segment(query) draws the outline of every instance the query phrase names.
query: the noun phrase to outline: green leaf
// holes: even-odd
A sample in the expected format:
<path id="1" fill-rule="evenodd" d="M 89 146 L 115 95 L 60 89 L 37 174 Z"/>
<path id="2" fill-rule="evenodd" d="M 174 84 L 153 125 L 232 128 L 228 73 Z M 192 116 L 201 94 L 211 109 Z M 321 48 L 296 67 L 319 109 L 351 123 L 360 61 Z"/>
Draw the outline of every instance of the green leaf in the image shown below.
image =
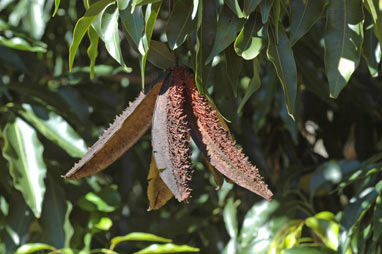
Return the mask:
<path id="1" fill-rule="evenodd" d="M 220 15 L 219 20 L 217 24 L 217 28 L 215 40 L 214 44 L 210 53 L 205 62 L 205 64 L 209 63 L 212 59 L 230 45 L 235 39 L 242 26 L 244 23 L 244 19 L 238 19 L 227 7 L 223 7 L 222 13 Z"/>
<path id="2" fill-rule="evenodd" d="M 373 221 L 374 234 L 373 235 L 373 241 L 378 241 L 380 238 L 382 234 L 382 196 L 380 195 L 379 195 L 376 200 L 376 203 L 374 208 Z"/>
<path id="3" fill-rule="evenodd" d="M 239 79 L 243 64 L 243 62 L 242 58 L 237 55 L 234 50 L 232 46 L 225 50 L 225 57 L 226 61 L 225 61 L 227 77 L 229 81 L 233 91 L 235 97 L 237 97 L 237 93 L 239 81 Z"/>
<path id="4" fill-rule="evenodd" d="M 272 202 L 262 201 L 257 203 L 250 208 L 245 216 L 240 233 L 239 238 L 240 243 L 243 253 L 253 254 L 257 254 L 266 253 L 271 242 L 276 233 L 279 229 L 284 223 L 289 220 L 287 211 L 283 205 L 277 200 L 273 200 Z"/>
<path id="5" fill-rule="evenodd" d="M 260 4 L 261 0 L 244 0 L 244 6 L 243 11 L 244 15 L 246 18 L 250 17 L 250 15 L 256 8 L 259 4 Z"/>
<path id="6" fill-rule="evenodd" d="M 327 0 L 306 0 L 306 2 L 299 0 L 291 0 L 290 7 L 290 39 L 291 45 L 294 45 L 299 39 L 305 35 L 321 16 L 325 7 L 327 3 Z"/>
<path id="7" fill-rule="evenodd" d="M 365 0 L 364 3 L 364 4 L 366 8 L 372 16 L 374 23 L 374 32 L 379 41 L 380 44 L 382 44 L 382 9 L 380 6 L 380 2 L 377 0 Z"/>
<path id="8" fill-rule="evenodd" d="M 46 194 L 45 200 L 43 206 L 43 210 L 40 221 L 43 229 L 42 236 L 42 241 L 53 246 L 57 248 L 61 248 L 65 247 L 65 243 L 66 237 L 64 229 L 65 215 L 67 208 L 65 200 L 65 195 L 64 191 L 59 184 L 58 185 L 52 177 L 48 177 L 46 184 L 47 189 Z"/>
<path id="9" fill-rule="evenodd" d="M 231 238 L 236 238 L 238 234 L 238 230 L 237 213 L 237 208 L 233 198 L 229 198 L 225 206 L 224 205 L 223 216 L 224 220 L 226 229 Z"/>
<path id="10" fill-rule="evenodd" d="M 362 52 L 363 56 L 365 59 L 371 76 L 373 77 L 377 77 L 378 75 L 378 67 L 381 60 L 381 50 L 379 42 L 375 35 L 374 31 L 373 30 L 374 26 L 371 19 L 368 14 L 367 16 L 366 14 L 365 28 L 364 35 L 364 42 L 362 46 L 363 48 Z"/>
<path id="11" fill-rule="evenodd" d="M 28 243 L 30 244 L 25 244 L 18 248 L 14 254 L 26 254 L 33 253 L 38 251 L 49 250 L 53 251 L 56 250 L 54 247 L 47 244 L 39 243 Z"/>
<path id="12" fill-rule="evenodd" d="M 277 44 L 275 31 L 273 27 L 269 25 L 268 36 L 268 45 L 267 54 L 268 58 L 273 64 L 277 73 L 277 75 L 282 85 L 284 91 L 288 113 L 293 119 L 293 116 L 295 108 L 295 103 L 297 92 L 297 73 L 295 61 L 292 49 L 288 39 L 285 33 L 281 27 L 278 32 L 278 37 L 279 39 Z"/>
<path id="13" fill-rule="evenodd" d="M 238 0 L 224 0 L 225 4 L 230 8 L 233 13 L 235 13 L 238 18 L 243 18 L 244 16 L 244 15 L 239 4 Z"/>
<path id="14" fill-rule="evenodd" d="M 95 28 L 90 27 L 88 31 L 88 35 L 90 42 L 90 44 L 87 51 L 88 56 L 90 60 L 90 78 L 93 79 L 94 79 L 94 72 L 95 62 L 98 55 L 98 47 L 99 37 L 97 33 L 94 29 Z"/>
<path id="15" fill-rule="evenodd" d="M 150 4 L 157 3 L 163 0 L 133 0 L 132 5 L 134 9 L 137 6 Z"/>
<path id="16" fill-rule="evenodd" d="M 148 61 L 150 62 L 157 67 L 165 70 L 175 65 L 175 61 L 173 56 L 167 47 L 168 46 L 164 43 L 159 41 L 151 40 L 150 47 L 148 54 Z"/>
<path id="17" fill-rule="evenodd" d="M 127 241 L 143 241 L 162 242 L 169 243 L 173 240 L 154 235 L 155 234 L 136 232 L 132 232 L 134 233 L 130 233 L 124 236 L 119 236 L 112 238 L 111 243 L 111 245 L 110 249 L 113 250 L 117 244 Z"/>
<path id="18" fill-rule="evenodd" d="M 253 61 L 253 76 L 243 97 L 238 108 L 238 113 L 242 113 L 241 112 L 244 106 L 249 99 L 255 91 L 256 91 L 261 87 L 260 70 L 260 63 L 258 58 L 255 58 Z"/>
<path id="19" fill-rule="evenodd" d="M 285 249 L 281 251 L 281 254 L 326 254 L 336 254 L 337 252 L 330 249 L 323 245 L 319 244 L 303 244 L 296 246 L 289 249 Z"/>
<path id="20" fill-rule="evenodd" d="M 24 110 L 19 113 L 38 130 L 42 134 L 47 138 L 58 145 L 68 153 L 71 157 L 81 158 L 87 151 L 87 147 L 84 141 L 74 129 L 63 118 L 52 111 L 49 111 L 42 107 L 38 106 L 32 106 L 28 104 L 23 104 L 22 106 Z"/>
<path id="21" fill-rule="evenodd" d="M 52 16 L 53 18 L 55 16 L 59 8 L 60 2 L 62 0 L 55 0 L 55 8 L 53 13 Z"/>
<path id="22" fill-rule="evenodd" d="M 334 250 L 337 250 L 338 244 L 338 237 L 339 227 L 338 223 L 337 223 L 331 219 L 321 218 L 323 217 L 320 213 L 312 217 L 307 218 L 305 222 L 305 225 L 311 228 L 314 232 L 314 233 L 318 235 L 326 246 Z M 332 214 L 332 218 L 334 218 L 334 214 Z M 325 213 L 327 212 L 322 212 Z"/>
<path id="23" fill-rule="evenodd" d="M 104 188 L 100 191 L 96 193 L 92 192 L 87 193 L 87 194 L 78 201 L 78 205 L 83 209 L 87 211 L 92 211 L 111 212 L 115 211 L 118 206 L 119 206 L 120 202 L 120 197 L 119 193 L 118 193 L 115 185 L 113 185 Z"/>
<path id="24" fill-rule="evenodd" d="M 38 43 L 41 45 L 32 45 L 22 37 L 13 37 L 8 39 L 2 36 L 0 36 L 0 45 L 14 49 L 19 50 L 33 52 L 38 52 L 45 53 L 46 51 L 46 45 L 42 43 Z"/>
<path id="25" fill-rule="evenodd" d="M 190 8 L 191 4 L 191 0 L 178 0 L 174 2 L 174 6 L 167 24 L 166 31 L 167 38 L 169 46 L 173 50 L 177 48 L 183 44 L 187 37 L 191 32 L 195 30 L 196 26 L 196 18 L 192 19 L 192 13 L 194 9 Z"/>
<path id="26" fill-rule="evenodd" d="M 100 12 L 108 5 L 113 2 L 115 1 L 113 0 L 100 0 L 91 5 L 87 11 L 85 12 L 84 16 L 79 19 L 76 24 L 73 33 L 73 38 L 69 51 L 69 69 L 71 72 L 76 53 L 79 46 L 85 34 L 89 28 L 92 23 Z"/>
<path id="27" fill-rule="evenodd" d="M 136 48 L 138 50 L 138 46 L 143 34 L 144 24 L 144 20 L 141 7 L 136 7 L 133 12 L 131 12 L 131 8 L 129 5 L 127 8 L 120 12 L 121 21 L 124 28 L 134 43 Z"/>
<path id="28" fill-rule="evenodd" d="M 330 1 L 327 11 L 327 19 L 325 35 L 325 70 L 328 78 L 330 90 L 330 96 L 333 98 L 337 98 L 342 89 L 345 87 L 354 71 L 358 67 L 361 51 L 363 39 L 363 22 L 364 18 L 362 6 L 362 2 L 357 0 L 343 0 L 339 1 Z"/>
<path id="29" fill-rule="evenodd" d="M 195 78 L 196 85 L 200 93 L 204 95 L 204 90 L 210 69 L 210 65 L 205 66 L 205 62 L 207 58 L 211 51 L 214 44 L 216 33 L 217 20 L 216 11 L 216 1 L 202 1 L 202 4 L 198 4 L 198 16 L 197 25 L 198 29 L 197 36 L 196 55 Z"/>
<path id="30" fill-rule="evenodd" d="M 167 244 L 153 244 L 137 252 L 134 253 L 137 254 L 152 254 L 171 253 L 190 252 L 197 252 L 201 251 L 197 248 L 192 247 L 187 245 L 177 245 L 169 243 Z"/>
<path id="31" fill-rule="evenodd" d="M 71 239 L 74 234 L 74 230 L 73 227 L 70 222 L 69 217 L 73 207 L 72 203 L 70 201 L 66 200 L 66 206 L 67 208 L 65 214 L 64 222 L 63 227 L 65 235 L 65 239 L 64 244 L 65 248 L 69 248 Z"/>
<path id="32" fill-rule="evenodd" d="M 346 254 L 347 250 L 351 243 L 352 235 L 366 213 L 373 205 L 382 189 L 382 183 L 380 180 L 374 188 L 369 187 L 365 189 L 358 195 L 353 199 L 350 200 L 350 204 L 346 206 L 342 214 L 342 218 L 340 222 L 339 244 L 338 253 L 342 254 Z"/>
<path id="33" fill-rule="evenodd" d="M 339 183 L 348 177 L 354 172 L 360 168 L 360 163 L 356 161 L 348 160 L 342 161 L 330 161 L 324 164 L 317 168 L 312 177 L 309 184 L 310 192 L 310 196 L 314 196 L 317 191 L 322 190 L 326 190 L 334 185 Z"/>
<path id="34" fill-rule="evenodd" d="M 113 4 L 108 6 L 98 14 L 96 18 L 93 23 L 93 27 L 96 31 L 105 44 L 105 46 L 109 54 L 123 67 L 125 66 L 121 51 L 119 33 L 118 27 L 119 11 L 116 4 Z"/>
<path id="35" fill-rule="evenodd" d="M 260 5 L 260 11 L 262 18 L 262 23 L 265 24 L 267 22 L 270 15 L 271 10 L 274 2 L 274 0 L 263 0 Z"/>
<path id="36" fill-rule="evenodd" d="M 43 160 L 43 147 L 39 140 L 38 140 L 36 131 L 28 124 L 20 118 L 16 118 L 14 122 L 6 125 L 3 132 L 5 143 L 2 153 L 4 157 L 8 161 L 9 165 L 10 173 L 13 179 L 15 188 L 22 192 L 25 201 L 34 213 L 35 217 L 39 218 L 41 214 L 43 201 L 45 192 L 45 187 L 44 180 L 46 173 L 46 166 Z"/>
<path id="37" fill-rule="evenodd" d="M 144 88 L 145 72 L 146 62 L 148 55 L 149 47 L 154 27 L 155 22 L 162 4 L 162 0 L 160 2 L 152 4 L 149 4 L 146 9 L 145 19 L 146 21 L 145 27 L 145 31 L 142 38 L 141 39 L 138 46 L 138 50 L 141 52 L 142 56 L 140 60 L 141 77 L 142 83 L 142 91 Z"/>
<path id="38" fill-rule="evenodd" d="M 256 13 L 256 14 L 250 16 L 249 20 L 246 23 L 237 37 L 234 45 L 236 53 L 240 56 L 247 60 L 253 59 L 259 54 L 266 44 L 265 43 L 265 28 L 262 24 L 260 19 L 260 15 Z"/>
<path id="39" fill-rule="evenodd" d="M 107 217 L 101 217 L 94 226 L 95 226 L 95 228 L 106 231 L 110 229 L 112 225 L 113 224 L 111 219 Z"/>

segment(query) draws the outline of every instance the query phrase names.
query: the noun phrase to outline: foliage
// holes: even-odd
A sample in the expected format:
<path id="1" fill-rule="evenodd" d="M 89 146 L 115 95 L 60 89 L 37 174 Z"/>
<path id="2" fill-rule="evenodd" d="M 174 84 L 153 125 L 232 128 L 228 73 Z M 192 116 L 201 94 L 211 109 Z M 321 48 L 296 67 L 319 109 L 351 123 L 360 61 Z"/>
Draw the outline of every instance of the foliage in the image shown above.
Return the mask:
<path id="1" fill-rule="evenodd" d="M 382 164 L 382 86 L 380 76 L 382 29 L 382 11 L 377 0 L 227 0 L 223 1 L 177 0 L 142 0 L 54 1 L 2 0 L 0 4 L 0 144 L 2 148 L 0 184 L 0 253 L 11 253 L 28 249 L 82 253 L 98 250 L 104 251 L 129 232 L 148 232 L 173 239 L 175 243 L 196 246 L 205 253 L 381 253 L 382 213 L 381 174 Z M 199 91 L 209 97 L 229 123 L 233 135 L 254 164 L 258 166 L 275 197 L 272 202 L 263 201 L 246 190 L 225 182 L 217 192 L 214 177 L 194 143 L 192 159 L 195 172 L 189 204 L 180 204 L 173 199 L 158 211 L 146 212 L 149 205 L 145 194 L 151 151 L 148 134 L 129 151 L 103 173 L 80 180 L 70 181 L 60 177 L 84 154 L 106 126 L 146 84 L 150 83 L 165 69 L 176 64 L 193 69 Z M 114 251 L 120 253 L 142 252 L 146 244 L 118 244 Z M 151 245 L 151 248 L 170 247 L 174 245 Z"/>

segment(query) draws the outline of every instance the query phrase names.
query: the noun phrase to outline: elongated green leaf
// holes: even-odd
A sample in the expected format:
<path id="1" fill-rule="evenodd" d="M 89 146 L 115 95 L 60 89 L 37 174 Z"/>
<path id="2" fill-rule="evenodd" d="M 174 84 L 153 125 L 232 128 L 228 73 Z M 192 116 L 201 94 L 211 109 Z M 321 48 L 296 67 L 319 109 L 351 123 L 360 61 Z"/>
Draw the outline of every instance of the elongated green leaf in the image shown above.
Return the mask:
<path id="1" fill-rule="evenodd" d="M 43 199 L 44 199 L 45 189 L 44 179 L 46 174 L 46 167 L 42 157 L 43 147 L 37 137 L 36 131 L 28 124 L 20 118 L 16 118 L 15 122 L 6 124 L 3 132 L 5 143 L 2 153 L 7 160 L 9 164 L 10 173 L 13 179 L 15 188 L 22 192 L 25 201 L 31 209 L 37 219 L 41 215 Z"/>
<path id="2" fill-rule="evenodd" d="M 170 17 L 167 24 L 166 33 L 169 45 L 172 50 L 176 49 L 183 44 L 187 37 L 196 27 L 196 19 L 192 19 L 192 15 L 193 9 L 189 7 L 192 5 L 191 0 L 178 0 L 174 2 L 174 6 Z"/>
<path id="3" fill-rule="evenodd" d="M 88 35 L 90 42 L 90 44 L 87 51 L 88 56 L 90 60 L 90 78 L 93 79 L 94 79 L 94 68 L 96 59 L 98 55 L 98 47 L 99 37 L 97 33 L 94 29 L 95 28 L 90 27 L 88 31 Z"/>
<path id="4" fill-rule="evenodd" d="M 124 236 L 119 236 L 112 238 L 111 242 L 111 246 L 110 249 L 113 250 L 117 244 L 127 241 L 145 241 L 160 242 L 169 243 L 173 240 L 154 235 L 155 234 L 136 232 L 132 232 L 134 233 L 130 233 Z"/>
<path id="5" fill-rule="evenodd" d="M 139 42 L 141 39 L 143 34 L 144 24 L 144 20 L 141 7 L 136 7 L 133 12 L 131 12 L 131 8 L 129 5 L 127 8 L 122 11 L 120 11 L 120 15 L 123 26 L 126 31 L 134 43 L 137 50 L 138 48 Z"/>
<path id="6" fill-rule="evenodd" d="M 197 40 L 196 53 L 195 80 L 198 90 L 202 94 L 204 94 L 204 90 L 210 69 L 210 65 L 205 66 L 205 62 L 207 58 L 211 51 L 214 44 L 216 33 L 217 20 L 216 11 L 216 1 L 202 1 L 202 4 L 198 5 L 198 10 L 197 29 L 198 27 Z"/>
<path id="7" fill-rule="evenodd" d="M 321 218 L 321 217 L 320 213 L 315 216 L 307 218 L 305 222 L 306 226 L 310 227 L 321 239 L 325 244 L 328 247 L 334 250 L 337 250 L 338 244 L 338 234 L 339 228 L 338 223 L 332 220 L 328 220 L 324 218 Z"/>
<path id="8" fill-rule="evenodd" d="M 242 11 L 240 6 L 238 0 L 224 0 L 225 4 L 230 8 L 233 13 L 235 13 L 238 18 L 243 18 L 244 16 L 243 11 Z"/>
<path id="9" fill-rule="evenodd" d="M 115 0 L 101 0 L 96 2 L 92 5 L 89 8 L 85 13 L 84 16 L 79 19 L 76 24 L 73 33 L 73 38 L 69 51 L 69 68 L 71 72 L 76 52 L 85 34 L 96 17 L 105 7 L 114 1 Z"/>
<path id="10" fill-rule="evenodd" d="M 64 244 L 65 248 L 69 248 L 71 239 L 74 234 L 74 230 L 73 227 L 70 222 L 69 217 L 73 207 L 74 206 L 70 203 L 71 202 L 66 200 L 66 206 L 67 208 L 65 214 L 64 222 L 63 227 L 65 235 L 65 239 Z"/>
<path id="11" fill-rule="evenodd" d="M 133 0 L 132 3 L 133 8 L 137 7 L 135 6 L 144 5 L 151 4 L 160 2 L 161 1 L 163 0 Z"/>
<path id="12" fill-rule="evenodd" d="M 169 243 L 167 244 L 153 244 L 137 252 L 134 253 L 137 254 L 158 254 L 171 253 L 190 252 L 197 252 L 201 251 L 197 248 L 186 245 L 177 245 Z"/>
<path id="13" fill-rule="evenodd" d="M 99 13 L 93 23 L 93 27 L 96 31 L 105 44 L 105 46 L 109 54 L 124 68 L 124 61 L 122 55 L 120 44 L 119 32 L 118 28 L 119 10 L 117 7 L 117 4 L 110 5 Z"/>
<path id="14" fill-rule="evenodd" d="M 232 46 L 225 50 L 225 55 L 226 61 L 225 61 L 227 76 L 233 91 L 235 97 L 237 97 L 237 93 L 239 81 L 239 79 L 243 64 L 243 59 L 236 54 Z"/>
<path id="15" fill-rule="evenodd" d="M 259 14 L 255 14 L 250 16 L 249 20 L 248 20 L 238 36 L 235 41 L 234 47 L 237 54 L 247 60 L 255 58 L 261 51 L 265 46 L 265 28 L 261 22 L 261 18 Z"/>
<path id="16" fill-rule="evenodd" d="M 66 237 L 64 229 L 65 215 L 67 208 L 65 200 L 65 196 L 64 191 L 61 186 L 57 184 L 53 178 L 48 177 L 47 181 L 47 191 L 46 196 L 43 207 L 43 211 L 41 217 L 41 224 L 44 229 L 42 235 L 43 242 L 51 245 L 57 248 L 61 248 L 65 247 L 65 243 Z"/>
<path id="17" fill-rule="evenodd" d="M 226 229 L 231 238 L 237 239 L 238 231 L 237 212 L 237 208 L 234 202 L 234 200 L 233 198 L 229 198 L 227 202 L 225 206 L 224 205 L 223 216 L 224 220 Z"/>
<path id="18" fill-rule="evenodd" d="M 288 113 L 293 119 L 297 90 L 297 73 L 295 61 L 292 49 L 288 39 L 285 33 L 281 27 L 278 32 L 278 36 L 279 40 L 277 45 L 275 30 L 271 25 L 268 31 L 268 44 L 267 55 L 270 60 L 273 64 L 275 68 L 280 81 L 284 90 L 284 91 Z"/>
<path id="19" fill-rule="evenodd" d="M 381 9 L 379 0 L 365 0 L 364 3 L 364 4 L 366 8 L 372 16 L 374 23 L 374 32 L 379 41 L 380 44 L 382 44 L 382 7 Z"/>
<path id="20" fill-rule="evenodd" d="M 73 157 L 80 158 L 86 153 L 87 147 L 84 141 L 69 124 L 63 118 L 52 111 L 47 111 L 45 108 L 37 106 L 32 106 L 28 104 L 23 104 L 24 111 L 20 111 L 21 115 L 26 119 L 42 134 L 47 138 L 58 145 L 66 151 L 70 155 Z"/>
<path id="21" fill-rule="evenodd" d="M 374 241 L 378 241 L 379 240 L 382 234 L 382 196 L 380 195 L 379 195 L 376 200 L 376 203 L 374 208 L 373 221 L 373 226 L 374 230 L 373 239 Z"/>
<path id="22" fill-rule="evenodd" d="M 321 244 L 303 244 L 299 245 L 289 249 L 285 249 L 281 251 L 281 254 L 326 254 L 336 254 L 337 252 L 328 248 L 325 246 Z"/>
<path id="23" fill-rule="evenodd" d="M 145 19 L 146 21 L 145 27 L 145 31 L 142 38 L 141 39 L 138 46 L 138 50 L 141 52 L 142 56 L 140 60 L 141 77 L 142 83 L 142 90 L 144 89 L 145 71 L 146 63 L 148 55 L 149 47 L 154 27 L 155 22 L 162 4 L 162 0 L 160 2 L 149 4 L 146 9 Z"/>
<path id="24" fill-rule="evenodd" d="M 371 19 L 368 14 L 366 16 L 364 38 L 364 42 L 362 48 L 363 48 L 362 53 L 367 63 L 370 74 L 373 78 L 378 76 L 378 67 L 381 60 L 381 50 L 379 41 L 378 41 L 373 30 L 374 26 Z"/>
<path id="25" fill-rule="evenodd" d="M 13 37 L 8 39 L 2 36 L 0 36 L 0 45 L 14 49 L 19 50 L 33 52 L 46 52 L 46 45 L 42 43 L 38 43 L 41 45 L 32 45 L 27 41 L 23 38 L 19 37 Z"/>
<path id="26" fill-rule="evenodd" d="M 15 254 L 28 254 L 40 251 L 49 250 L 54 251 L 55 249 L 54 247 L 47 244 L 41 243 L 30 243 L 22 246 L 16 250 Z"/>
<path id="27" fill-rule="evenodd" d="M 209 63 L 212 59 L 226 48 L 235 40 L 237 34 L 243 26 L 244 20 L 242 19 L 238 19 L 235 14 L 230 11 L 227 7 L 224 7 L 218 21 L 215 41 L 211 51 L 205 63 L 205 64 Z"/>
<path id="28" fill-rule="evenodd" d="M 175 61 L 173 56 L 169 50 L 166 44 L 159 41 L 151 40 L 150 47 L 148 54 L 148 58 L 147 60 L 157 67 L 165 70 L 175 65 Z"/>
<path id="29" fill-rule="evenodd" d="M 345 87 L 354 71 L 358 67 L 363 39 L 363 23 L 364 17 L 362 9 L 362 2 L 357 0 L 343 0 L 339 1 L 330 1 L 327 12 L 327 21 L 325 35 L 325 70 L 328 78 L 330 90 L 330 96 L 336 98 L 344 87 Z"/>
<path id="30" fill-rule="evenodd" d="M 314 24 L 321 16 L 325 6 L 328 0 L 306 0 L 306 2 L 299 0 L 291 0 L 290 5 L 290 12 L 291 10 L 290 17 L 290 39 L 291 45 L 294 45 L 303 35 L 307 33 Z"/>
<path id="31" fill-rule="evenodd" d="M 256 9 L 256 7 L 260 4 L 261 0 L 244 0 L 244 2 L 243 13 L 246 18 L 248 18 L 252 12 Z"/>
<path id="32" fill-rule="evenodd" d="M 59 8 L 60 2 L 62 0 L 55 0 L 55 8 L 53 13 L 52 16 L 53 18 L 55 16 Z"/>
<path id="33" fill-rule="evenodd" d="M 238 108 L 238 113 L 241 113 L 242 109 L 253 93 L 258 90 L 261 86 L 260 71 L 260 63 L 258 58 L 255 58 L 253 61 L 253 76 L 249 84 L 244 96 L 240 103 L 239 107 Z"/>
<path id="34" fill-rule="evenodd" d="M 347 249 L 351 243 L 352 236 L 355 230 L 362 219 L 366 213 L 372 206 L 375 201 L 382 190 L 382 182 L 378 182 L 375 188 L 367 188 L 363 190 L 360 194 L 355 197 L 355 200 L 345 207 L 342 216 L 340 223 L 339 244 L 338 253 L 343 254 L 347 253 Z"/>
<path id="35" fill-rule="evenodd" d="M 274 2 L 274 0 L 262 0 L 260 6 L 260 12 L 262 17 L 262 21 L 264 25 L 267 22 L 270 15 L 271 10 Z"/>

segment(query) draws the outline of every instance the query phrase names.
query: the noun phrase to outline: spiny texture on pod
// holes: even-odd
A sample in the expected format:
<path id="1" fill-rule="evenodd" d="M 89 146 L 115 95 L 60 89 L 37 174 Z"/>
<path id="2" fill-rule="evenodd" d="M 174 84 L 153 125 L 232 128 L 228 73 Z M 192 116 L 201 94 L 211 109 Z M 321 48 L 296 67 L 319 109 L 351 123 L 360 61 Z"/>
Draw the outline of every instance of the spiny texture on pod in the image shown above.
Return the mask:
<path id="1" fill-rule="evenodd" d="M 186 91 L 187 99 L 191 104 L 193 117 L 189 117 L 190 121 L 194 120 L 200 132 L 191 132 L 194 133 L 193 138 L 199 146 L 202 146 L 202 151 L 208 150 L 206 156 L 213 166 L 226 176 L 238 184 L 252 191 L 269 200 L 271 199 L 272 195 L 267 186 L 263 181 L 256 167 L 251 164 L 248 159 L 230 138 L 223 126 L 217 115 L 217 113 L 211 106 L 208 100 L 205 96 L 201 96 L 198 92 L 192 75 L 189 75 L 186 81 Z"/>
<path id="2" fill-rule="evenodd" d="M 187 69 L 183 67 L 175 67 L 170 69 L 169 74 L 155 83 L 149 91 L 140 95 L 115 121 L 89 150 L 85 156 L 64 176 L 68 179 L 77 179 L 97 172 L 102 170 L 116 160 L 136 142 L 152 124 L 152 138 L 153 156 L 150 168 L 148 195 L 150 203 L 150 209 L 159 209 L 173 194 L 178 201 L 186 201 L 190 197 L 191 189 L 189 185 L 193 171 L 191 167 L 190 134 L 193 139 L 208 162 L 218 171 L 229 179 L 243 187 L 248 189 L 269 200 L 271 199 L 272 193 L 263 181 L 256 167 L 251 164 L 248 159 L 236 145 L 229 133 L 229 129 L 205 96 L 199 95 L 194 80 L 194 75 Z M 222 183 L 222 177 L 211 168 L 217 183 Z"/>

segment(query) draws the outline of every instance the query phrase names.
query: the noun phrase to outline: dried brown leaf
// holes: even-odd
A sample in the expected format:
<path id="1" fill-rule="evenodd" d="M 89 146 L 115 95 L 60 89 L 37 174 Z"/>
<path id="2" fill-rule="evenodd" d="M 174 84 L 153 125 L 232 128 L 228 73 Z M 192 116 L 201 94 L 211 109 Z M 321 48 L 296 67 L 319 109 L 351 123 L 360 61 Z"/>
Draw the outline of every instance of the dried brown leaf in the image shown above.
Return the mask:
<path id="1" fill-rule="evenodd" d="M 167 74 L 153 85 L 152 88 L 145 93 L 141 92 L 134 102 L 131 103 L 129 107 L 125 109 L 121 115 L 117 116 L 113 123 L 110 126 L 92 147 L 88 151 L 82 159 L 72 167 L 73 168 L 63 177 L 67 179 L 77 179 L 94 174 L 104 169 L 116 160 L 132 146 L 136 143 L 139 139 L 147 130 L 151 124 L 156 98 L 167 76 Z"/>
<path id="2" fill-rule="evenodd" d="M 155 210 L 160 208 L 170 200 L 173 196 L 172 192 L 170 190 L 163 181 L 159 175 L 159 171 L 156 165 L 156 164 L 155 160 L 153 155 L 152 157 L 148 177 L 149 182 L 148 184 L 147 193 L 149 201 L 149 211 L 151 210 Z"/>

